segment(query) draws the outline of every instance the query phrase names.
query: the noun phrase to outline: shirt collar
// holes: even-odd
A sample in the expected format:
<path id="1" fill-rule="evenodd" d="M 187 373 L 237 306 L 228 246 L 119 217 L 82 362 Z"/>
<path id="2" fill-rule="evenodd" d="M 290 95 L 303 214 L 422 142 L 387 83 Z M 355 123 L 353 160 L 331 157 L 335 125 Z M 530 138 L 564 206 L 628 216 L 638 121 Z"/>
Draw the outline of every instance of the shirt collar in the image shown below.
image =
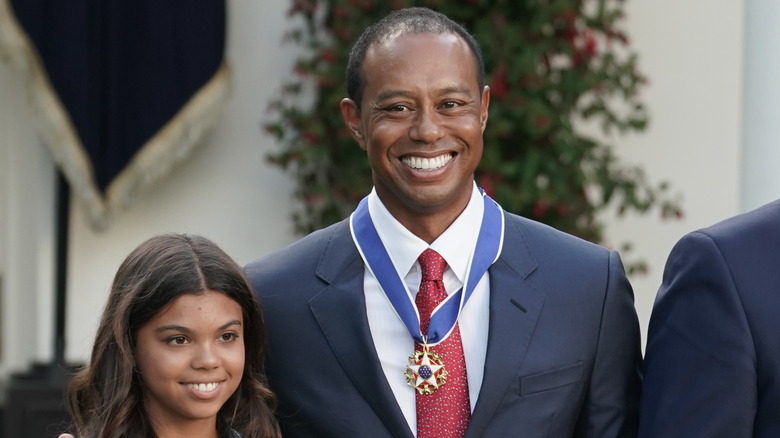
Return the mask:
<path id="1" fill-rule="evenodd" d="M 383 204 L 373 189 L 368 197 L 368 206 L 372 221 L 387 251 L 397 270 L 402 277 L 406 276 L 415 266 L 417 259 L 422 252 L 429 247 L 441 254 L 452 271 L 462 283 L 466 275 L 466 271 L 479 234 L 484 208 L 480 191 L 474 182 L 470 200 L 465 209 L 447 229 L 430 245 L 412 233 L 393 217 Z"/>

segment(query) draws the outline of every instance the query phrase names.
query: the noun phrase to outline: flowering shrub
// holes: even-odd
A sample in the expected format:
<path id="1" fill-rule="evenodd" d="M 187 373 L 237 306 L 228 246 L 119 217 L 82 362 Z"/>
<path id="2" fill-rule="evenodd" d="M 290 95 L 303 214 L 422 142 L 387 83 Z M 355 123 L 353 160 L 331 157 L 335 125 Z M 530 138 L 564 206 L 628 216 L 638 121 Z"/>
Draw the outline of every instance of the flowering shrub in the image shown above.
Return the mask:
<path id="1" fill-rule="evenodd" d="M 663 217 L 680 217 L 680 209 L 665 183 L 653 185 L 640 167 L 620 164 L 607 140 L 631 131 L 642 131 L 648 123 L 648 115 L 638 93 L 646 81 L 637 68 L 636 56 L 630 49 L 628 37 L 621 28 L 623 0 L 478 0 L 456 1 L 432 0 L 293 0 L 288 15 L 302 18 L 302 25 L 289 31 L 285 41 L 304 47 L 307 53 L 297 61 L 292 78 L 283 86 L 280 96 L 269 104 L 273 119 L 265 123 L 265 129 L 279 141 L 282 149 L 268 158 L 297 177 L 296 197 L 302 202 L 294 217 L 298 231 L 307 232 L 347 217 L 372 186 L 370 169 L 365 154 L 351 138 L 340 116 L 339 101 L 346 96 L 344 77 L 350 47 L 364 29 L 394 9 L 411 6 L 426 6 L 445 14 L 469 29 L 482 46 L 491 99 L 482 161 L 476 175 L 477 183 L 507 210 L 540 221 L 595 242 L 601 242 L 603 227 L 597 213 L 612 205 L 620 215 L 633 211 L 643 213 L 656 208 Z M 576 129 L 584 123 L 597 123 L 601 130 L 598 136 L 589 136 Z M 302 105 L 300 97 L 313 98 L 313 103 Z M 641 261 L 628 267 L 642 269 Z"/>

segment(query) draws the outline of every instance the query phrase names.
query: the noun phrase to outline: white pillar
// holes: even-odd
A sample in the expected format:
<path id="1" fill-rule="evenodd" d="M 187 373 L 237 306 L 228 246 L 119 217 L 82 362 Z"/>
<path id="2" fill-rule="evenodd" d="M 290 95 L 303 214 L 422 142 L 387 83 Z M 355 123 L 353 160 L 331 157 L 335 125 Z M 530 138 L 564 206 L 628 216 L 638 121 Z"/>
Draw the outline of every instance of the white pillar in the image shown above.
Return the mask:
<path id="1" fill-rule="evenodd" d="M 744 80 L 743 143 L 741 190 L 741 210 L 746 211 L 764 204 L 780 197 L 780 2 L 773 0 L 749 0 L 746 4 Z"/>
<path id="2" fill-rule="evenodd" d="M 51 361 L 53 350 L 54 304 L 54 280 L 55 168 L 51 156 L 34 129 L 34 116 L 30 107 L 23 75 L 0 61 L 0 186 L 0 273 L 2 280 L 0 299 L 0 381 L 9 373 L 28 370 L 31 363 Z"/>

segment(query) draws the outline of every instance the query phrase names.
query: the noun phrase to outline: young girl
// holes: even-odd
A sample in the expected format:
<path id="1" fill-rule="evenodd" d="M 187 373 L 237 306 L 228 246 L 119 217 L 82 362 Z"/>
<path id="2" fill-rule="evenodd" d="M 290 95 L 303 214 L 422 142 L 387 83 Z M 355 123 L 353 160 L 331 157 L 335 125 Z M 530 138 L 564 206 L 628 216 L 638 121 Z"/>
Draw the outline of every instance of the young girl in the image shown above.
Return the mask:
<path id="1" fill-rule="evenodd" d="M 268 388 L 264 372 L 264 327 L 258 303 L 240 267 L 214 243 L 202 237 L 174 234 L 152 237 L 134 250 L 119 267 L 98 329 L 89 365 L 72 378 L 67 396 L 77 435 L 81 438 L 193 437 L 224 438 L 280 438 L 273 412 L 275 398 Z"/>

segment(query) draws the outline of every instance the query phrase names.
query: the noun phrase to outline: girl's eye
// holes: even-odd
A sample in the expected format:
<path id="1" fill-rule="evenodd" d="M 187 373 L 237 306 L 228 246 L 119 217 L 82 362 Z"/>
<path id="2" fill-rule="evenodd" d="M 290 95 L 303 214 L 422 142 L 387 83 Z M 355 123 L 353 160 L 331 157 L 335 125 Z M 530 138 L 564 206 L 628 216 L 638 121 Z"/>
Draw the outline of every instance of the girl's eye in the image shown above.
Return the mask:
<path id="1" fill-rule="evenodd" d="M 220 340 L 226 342 L 228 342 L 234 340 L 238 338 L 238 335 L 235 333 L 230 332 L 232 333 L 225 333 L 220 336 Z"/>
<path id="2" fill-rule="evenodd" d="M 173 337 L 168 339 L 168 343 L 176 345 L 182 345 L 187 343 L 187 338 L 184 336 L 175 336 Z"/>

